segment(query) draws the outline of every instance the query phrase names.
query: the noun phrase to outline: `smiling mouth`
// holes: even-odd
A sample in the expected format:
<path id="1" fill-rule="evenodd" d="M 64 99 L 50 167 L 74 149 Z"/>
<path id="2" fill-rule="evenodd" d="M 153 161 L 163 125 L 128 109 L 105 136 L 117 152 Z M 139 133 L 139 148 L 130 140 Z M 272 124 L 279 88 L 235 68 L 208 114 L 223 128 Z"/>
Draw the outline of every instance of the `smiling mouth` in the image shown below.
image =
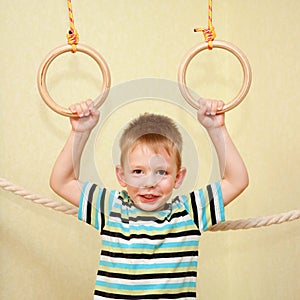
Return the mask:
<path id="1" fill-rule="evenodd" d="M 149 194 L 145 195 L 140 195 L 141 199 L 142 197 L 143 202 L 153 202 L 157 201 L 157 200 L 159 197 L 160 196 Z"/>

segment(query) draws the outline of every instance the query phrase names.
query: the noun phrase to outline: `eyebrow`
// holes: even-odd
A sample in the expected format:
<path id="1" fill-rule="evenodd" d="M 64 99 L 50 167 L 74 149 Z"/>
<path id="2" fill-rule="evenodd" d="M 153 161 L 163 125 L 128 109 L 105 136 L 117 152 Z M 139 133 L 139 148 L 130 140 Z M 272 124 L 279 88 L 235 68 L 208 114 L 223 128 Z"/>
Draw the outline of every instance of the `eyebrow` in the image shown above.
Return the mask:
<path id="1" fill-rule="evenodd" d="M 151 165 L 147 166 L 146 165 L 147 169 L 149 167 L 152 169 L 158 170 L 156 169 L 161 169 L 165 170 L 169 168 L 168 167 L 165 163 L 164 165 L 160 165 L 154 166 L 151 167 Z M 145 165 L 129 165 L 129 168 L 132 169 L 144 169 L 144 167 L 145 169 Z"/>

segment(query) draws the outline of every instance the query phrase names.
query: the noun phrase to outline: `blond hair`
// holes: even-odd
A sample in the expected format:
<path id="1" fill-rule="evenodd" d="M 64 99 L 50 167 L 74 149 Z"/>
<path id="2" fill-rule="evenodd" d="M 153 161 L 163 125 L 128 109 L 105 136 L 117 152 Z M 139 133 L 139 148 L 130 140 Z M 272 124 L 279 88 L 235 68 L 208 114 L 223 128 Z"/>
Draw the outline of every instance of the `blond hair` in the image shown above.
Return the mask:
<path id="1" fill-rule="evenodd" d="M 182 139 L 182 137 L 174 121 L 167 116 L 149 113 L 146 113 L 131 121 L 128 125 L 124 130 L 119 143 L 121 152 L 121 156 L 120 160 L 122 165 L 124 164 L 124 160 L 130 149 L 134 149 L 139 143 L 144 145 L 151 146 L 154 151 L 158 151 L 158 148 L 162 146 L 168 153 L 170 155 L 175 154 L 176 156 L 177 165 L 178 171 L 181 167 Z"/>

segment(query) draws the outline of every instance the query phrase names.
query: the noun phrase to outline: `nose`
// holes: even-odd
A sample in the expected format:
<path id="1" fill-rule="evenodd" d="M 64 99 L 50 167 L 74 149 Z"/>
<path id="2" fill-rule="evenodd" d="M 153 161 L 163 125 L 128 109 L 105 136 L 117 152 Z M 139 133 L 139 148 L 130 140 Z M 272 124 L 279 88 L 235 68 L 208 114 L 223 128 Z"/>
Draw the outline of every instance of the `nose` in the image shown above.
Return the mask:
<path id="1" fill-rule="evenodd" d="M 154 175 L 156 174 L 151 173 L 144 177 L 143 183 L 143 187 L 146 188 L 148 188 L 156 186 L 158 182 L 158 180 L 157 176 Z"/>

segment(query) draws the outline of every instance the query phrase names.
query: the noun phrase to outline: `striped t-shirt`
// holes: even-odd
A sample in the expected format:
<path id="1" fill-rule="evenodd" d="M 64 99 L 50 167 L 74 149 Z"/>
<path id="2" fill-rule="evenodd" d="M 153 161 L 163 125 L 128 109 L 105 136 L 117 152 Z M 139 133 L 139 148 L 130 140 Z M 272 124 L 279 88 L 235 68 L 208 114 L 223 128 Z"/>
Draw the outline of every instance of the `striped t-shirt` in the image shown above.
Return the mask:
<path id="1" fill-rule="evenodd" d="M 84 183 L 79 208 L 78 218 L 95 227 L 101 236 L 102 244 L 94 294 L 94 299 L 137 299 L 141 300 L 152 299 L 196 299 L 196 284 L 199 236 L 212 225 L 224 220 L 224 208 L 221 190 L 219 183 L 210 184 L 206 188 L 198 190 L 184 196 L 178 196 L 165 206 L 164 210 L 153 212 L 143 211 L 134 206 L 126 191 L 110 191 L 91 183 Z"/>

